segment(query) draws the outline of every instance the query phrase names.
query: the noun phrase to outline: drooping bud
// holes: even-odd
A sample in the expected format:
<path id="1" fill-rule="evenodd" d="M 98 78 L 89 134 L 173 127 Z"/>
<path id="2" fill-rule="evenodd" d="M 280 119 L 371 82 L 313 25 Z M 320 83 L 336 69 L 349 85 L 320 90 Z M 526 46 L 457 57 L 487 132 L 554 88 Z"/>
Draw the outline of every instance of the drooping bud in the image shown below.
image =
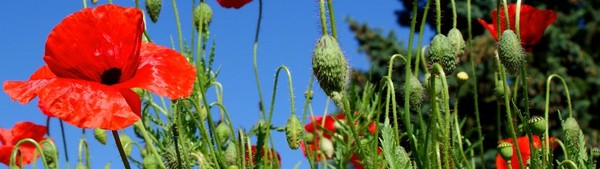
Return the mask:
<path id="1" fill-rule="evenodd" d="M 307 145 L 308 144 L 312 144 L 314 139 L 315 139 L 314 136 L 314 134 L 312 133 L 305 133 L 303 138 Z"/>
<path id="2" fill-rule="evenodd" d="M 502 64 L 506 69 L 508 73 L 513 74 L 519 74 L 523 65 L 525 61 L 525 57 L 524 50 L 516 34 L 512 30 L 508 29 L 503 32 L 499 40 L 498 45 L 499 45 L 498 50 L 498 57 Z"/>
<path id="3" fill-rule="evenodd" d="M 94 131 L 94 135 L 95 139 L 101 143 L 101 144 L 106 145 L 107 141 L 106 132 L 105 130 L 99 128 L 95 128 Z"/>
<path id="4" fill-rule="evenodd" d="M 495 92 L 498 98 L 500 98 L 504 97 L 504 87 L 505 87 L 503 83 L 501 82 L 503 81 L 497 81 L 495 87 Z M 508 92 L 510 98 L 511 92 L 510 87 L 509 89 L 508 87 Z"/>
<path id="5" fill-rule="evenodd" d="M 456 66 L 456 59 L 455 50 L 454 48 L 447 37 L 441 34 L 437 34 L 433 39 L 430 46 L 429 53 L 429 60 L 431 64 L 436 63 L 440 64 L 447 75 L 451 74 L 454 70 Z"/>
<path id="6" fill-rule="evenodd" d="M 416 110 L 421 106 L 424 96 L 425 90 L 423 86 L 417 78 L 416 76 L 412 75 L 411 76 L 410 81 L 406 83 L 410 83 L 410 85 L 408 89 L 410 93 L 409 95 L 410 105 L 411 109 Z"/>
<path id="7" fill-rule="evenodd" d="M 321 138 L 319 143 L 320 147 L 320 149 L 324 155 L 328 158 L 332 158 L 335 152 L 332 141 L 326 138 Z"/>
<path id="8" fill-rule="evenodd" d="M 201 20 L 202 22 L 203 32 L 207 31 L 208 29 L 209 24 L 211 23 L 212 19 L 213 12 L 211 7 L 205 3 L 201 2 L 193 11 L 193 19 L 194 25 L 197 31 L 199 28 Z"/>
<path id="9" fill-rule="evenodd" d="M 464 49 L 466 46 L 465 40 L 464 39 L 461 33 L 458 29 L 454 28 L 448 32 L 448 38 L 452 46 L 454 47 L 456 56 L 460 56 L 464 54 Z"/>
<path id="10" fill-rule="evenodd" d="M 42 152 L 44 155 L 45 156 L 48 167 L 49 168 L 54 169 L 58 168 L 58 152 L 56 148 L 51 142 L 52 141 L 49 140 L 41 142 Z"/>
<path id="11" fill-rule="evenodd" d="M 98 0 L 91 0 L 91 3 L 95 5 L 96 4 L 98 3 Z"/>
<path id="12" fill-rule="evenodd" d="M 162 4 L 162 0 L 147 0 L 145 1 L 146 7 L 147 12 L 150 17 L 152 21 L 152 22 L 156 23 L 158 19 L 161 10 Z"/>
<path id="13" fill-rule="evenodd" d="M 224 156 L 225 160 L 225 163 L 230 166 L 236 164 L 238 159 L 237 149 L 236 145 L 232 142 L 231 142 L 229 143 L 228 143 L 227 147 L 225 150 Z"/>
<path id="14" fill-rule="evenodd" d="M 231 135 L 233 134 L 233 130 L 225 123 L 227 122 L 220 122 L 222 123 L 218 124 L 215 130 L 215 134 L 218 139 L 221 143 L 220 145 L 224 145 L 224 144 L 230 136 Z"/>
<path id="15" fill-rule="evenodd" d="M 499 153 L 504 160 L 507 161 L 511 159 L 513 155 L 513 145 L 511 143 L 505 142 L 501 142 L 497 147 Z"/>
<path id="16" fill-rule="evenodd" d="M 564 143 L 566 147 L 567 154 L 569 155 L 569 159 L 586 159 L 587 152 L 584 150 L 586 149 L 585 144 L 585 139 L 582 131 L 575 118 L 571 117 L 566 118 L 562 123 L 562 127 L 563 127 L 562 133 L 564 137 Z"/>
<path id="17" fill-rule="evenodd" d="M 531 127 L 533 133 L 537 135 L 543 135 L 546 129 L 546 123 L 543 117 L 538 116 L 534 116 L 530 118 L 532 119 L 527 120 L 529 121 L 528 122 Z"/>
<path id="18" fill-rule="evenodd" d="M 336 39 L 328 35 L 324 35 L 318 40 L 313 52 L 312 61 L 312 66 L 314 74 L 324 92 L 338 105 L 342 105 L 343 92 L 344 94 L 349 80 L 349 68 L 348 63 Z"/>
<path id="19" fill-rule="evenodd" d="M 125 153 L 128 158 L 131 154 L 131 153 L 133 146 L 132 144 L 133 142 L 129 136 L 123 133 L 119 136 L 119 137 Z"/>
<path id="20" fill-rule="evenodd" d="M 146 169 L 156 169 L 160 168 L 159 164 L 158 163 L 154 157 L 153 155 L 149 155 L 151 156 L 147 156 L 143 158 L 143 168 Z"/>
<path id="21" fill-rule="evenodd" d="M 300 123 L 299 119 L 298 118 L 295 114 L 292 114 L 289 118 L 285 127 L 285 132 L 288 144 L 290 148 L 295 150 L 296 148 L 297 150 L 300 145 L 301 137 L 302 137 L 304 128 L 303 127 Z"/>

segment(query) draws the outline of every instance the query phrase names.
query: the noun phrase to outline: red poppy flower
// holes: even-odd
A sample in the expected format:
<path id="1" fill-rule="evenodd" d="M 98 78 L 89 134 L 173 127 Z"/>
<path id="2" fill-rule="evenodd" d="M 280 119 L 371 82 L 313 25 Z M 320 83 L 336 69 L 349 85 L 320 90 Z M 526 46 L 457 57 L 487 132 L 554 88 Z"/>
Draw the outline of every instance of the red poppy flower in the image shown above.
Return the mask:
<path id="1" fill-rule="evenodd" d="M 246 151 L 245 154 L 245 159 L 247 163 L 249 163 L 250 155 L 251 154 L 253 161 L 255 167 L 256 165 L 256 159 L 254 158 L 257 151 L 256 152 L 257 146 L 252 144 L 250 152 Z M 274 154 L 275 156 L 276 154 L 279 164 L 280 165 L 281 165 L 281 161 L 280 154 L 273 149 L 271 147 L 271 152 L 269 156 L 265 153 L 267 151 L 262 151 L 262 157 L 267 160 L 271 160 Z"/>
<path id="2" fill-rule="evenodd" d="M 140 119 L 141 105 L 139 96 L 129 88 L 142 88 L 172 99 L 187 97 L 191 93 L 196 74 L 195 69 L 182 55 L 171 49 L 150 43 L 142 42 L 141 37 L 144 30 L 143 16 L 141 10 L 134 8 L 126 8 L 113 5 L 103 5 L 96 8 L 87 8 L 69 15 L 51 31 L 46 42 L 44 60 L 47 65 L 40 68 L 26 81 L 8 81 L 4 83 L 4 91 L 9 94 L 12 99 L 24 104 L 30 101 L 37 96 L 39 100 L 38 104 L 43 113 L 52 117 L 57 117 L 68 123 L 81 128 L 99 128 L 111 130 L 124 129 Z"/>
<path id="3" fill-rule="evenodd" d="M 517 138 L 517 142 L 523 162 L 526 163 L 529 159 L 531 155 L 530 152 L 529 142 L 529 138 L 526 136 L 522 136 Z M 513 146 L 513 155 L 511 159 L 511 165 L 513 169 L 516 169 L 520 167 L 519 165 L 518 156 L 516 151 L 516 147 Z M 496 158 L 496 167 L 499 169 L 508 169 L 508 166 L 506 161 L 498 154 Z M 536 148 L 540 148 L 542 144 L 541 143 L 539 136 L 535 135 L 532 136 L 533 142 L 533 146 Z M 513 140 L 512 138 L 508 138 L 508 139 L 501 140 L 500 142 L 505 142 L 513 144 Z M 555 138 L 554 138 L 550 137 L 549 139 L 552 144 Z M 553 148 L 554 147 L 558 146 L 555 144 L 553 144 Z"/>
<path id="4" fill-rule="evenodd" d="M 530 51 L 533 46 L 539 42 L 544 33 L 545 29 L 557 19 L 556 12 L 551 10 L 540 10 L 529 5 L 521 4 L 520 26 L 521 44 L 526 50 Z M 498 38 L 497 31 L 496 9 L 491 12 L 492 22 L 493 23 L 489 24 L 485 21 L 481 19 L 478 19 L 479 23 L 485 27 L 492 35 L 497 42 Z M 515 30 L 516 4 L 507 5 L 510 22 L 511 30 Z M 505 18 L 504 9 L 505 8 L 501 7 L 500 20 L 500 24 L 502 31 L 506 30 L 506 23 Z"/>
<path id="5" fill-rule="evenodd" d="M 300 146 L 303 153 L 306 157 L 308 155 L 306 151 L 309 151 L 312 155 L 320 149 L 320 133 L 324 138 L 322 139 L 331 139 L 331 135 L 328 133 L 336 133 L 336 125 L 343 125 L 338 123 L 345 119 L 345 115 L 340 113 L 335 115 L 330 115 L 323 117 L 311 117 L 311 122 L 305 126 L 305 130 L 309 133 L 314 134 L 314 140 L 310 144 L 306 145 L 302 141 Z M 350 161 L 356 169 L 364 169 L 360 162 L 362 161 L 356 154 L 352 154 Z M 368 127 L 368 131 L 374 135 L 376 127 L 375 123 L 371 123 Z M 324 129 L 328 132 L 316 132 Z M 321 160 L 321 156 L 317 156 L 317 160 Z"/>
<path id="6" fill-rule="evenodd" d="M 223 7 L 228 8 L 232 8 L 238 9 L 240 8 L 246 4 L 252 1 L 253 0 L 217 0 L 219 4 Z"/>
<path id="7" fill-rule="evenodd" d="M 39 142 L 45 139 L 44 136 L 47 130 L 45 126 L 37 125 L 31 122 L 19 122 L 14 125 L 12 129 L 8 129 L 0 128 L 0 162 L 6 165 L 10 165 L 10 157 L 15 145 L 22 139 L 30 138 L 38 142 Z M 19 146 L 20 153 L 20 157 L 16 158 L 16 165 L 20 166 L 21 158 L 23 162 L 23 166 L 28 164 L 35 160 L 34 155 L 36 149 L 34 145 L 30 143 L 24 143 Z"/>

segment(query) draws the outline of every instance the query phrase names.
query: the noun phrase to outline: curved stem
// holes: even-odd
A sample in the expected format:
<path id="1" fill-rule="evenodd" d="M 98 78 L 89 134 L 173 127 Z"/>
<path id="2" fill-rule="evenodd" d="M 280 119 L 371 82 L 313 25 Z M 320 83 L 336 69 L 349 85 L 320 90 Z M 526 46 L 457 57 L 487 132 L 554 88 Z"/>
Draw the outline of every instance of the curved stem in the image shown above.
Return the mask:
<path id="1" fill-rule="evenodd" d="M 549 104 L 550 88 L 551 82 L 553 78 L 557 78 L 562 82 L 563 86 L 565 89 L 565 93 L 567 98 L 567 102 L 569 111 L 569 117 L 573 116 L 572 106 L 571 102 L 570 93 L 567 85 L 563 77 L 557 74 L 552 74 L 547 78 L 546 85 L 545 109 L 544 113 L 545 123 L 548 124 L 549 122 L 548 117 L 549 119 Z M 544 155 L 544 161 L 549 161 L 549 156 L 548 152 L 550 152 L 550 147 L 548 142 L 544 143 L 544 148 L 546 153 Z M 545 140 L 549 140 L 549 127 L 547 124 L 546 127 L 544 137 Z"/>
<path id="2" fill-rule="evenodd" d="M 78 159 L 80 162 L 82 158 L 81 153 L 82 149 L 83 150 L 86 158 L 86 164 L 87 168 L 91 168 L 90 161 L 88 145 L 86 140 L 85 139 L 85 134 L 84 137 L 83 136 L 80 140 L 79 146 Z"/>
<path id="3" fill-rule="evenodd" d="M 117 146 L 121 159 L 124 165 L 125 169 L 129 169 L 131 168 L 130 166 L 123 148 L 123 146 L 120 139 L 117 131 L 116 130 L 112 130 L 112 134 Z"/>
<path id="4" fill-rule="evenodd" d="M 577 165 L 572 161 L 570 160 L 564 160 L 559 164 L 559 168 L 563 167 L 564 165 L 568 165 L 571 167 L 567 167 L 565 168 L 578 169 Z"/>
<path id="5" fill-rule="evenodd" d="M 332 0 L 328 0 L 327 4 L 328 6 L 329 15 L 331 30 L 332 35 L 336 40 L 338 39 L 337 35 L 336 24 L 334 12 L 333 7 Z"/>
<path id="6" fill-rule="evenodd" d="M 20 153 L 20 149 L 19 148 L 21 144 L 28 143 L 32 144 L 35 146 L 36 150 L 40 155 L 42 159 L 43 164 L 45 169 L 48 169 L 47 161 L 40 146 L 39 145 L 36 141 L 30 138 L 26 138 L 17 142 L 11 152 L 10 157 L 10 162 L 9 166 L 15 166 L 17 153 Z M 23 164 L 21 163 L 20 163 L 21 165 Z"/>

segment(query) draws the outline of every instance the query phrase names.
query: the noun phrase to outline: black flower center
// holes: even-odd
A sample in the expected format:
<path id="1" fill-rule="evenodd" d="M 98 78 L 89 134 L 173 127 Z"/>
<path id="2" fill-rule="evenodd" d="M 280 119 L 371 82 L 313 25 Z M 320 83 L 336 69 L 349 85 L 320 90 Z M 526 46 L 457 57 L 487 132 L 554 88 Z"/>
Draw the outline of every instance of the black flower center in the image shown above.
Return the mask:
<path id="1" fill-rule="evenodd" d="M 101 83 L 107 85 L 112 85 L 118 83 L 120 79 L 121 73 L 122 75 L 121 69 L 117 68 L 112 68 L 103 72 L 103 73 L 101 76 Z"/>

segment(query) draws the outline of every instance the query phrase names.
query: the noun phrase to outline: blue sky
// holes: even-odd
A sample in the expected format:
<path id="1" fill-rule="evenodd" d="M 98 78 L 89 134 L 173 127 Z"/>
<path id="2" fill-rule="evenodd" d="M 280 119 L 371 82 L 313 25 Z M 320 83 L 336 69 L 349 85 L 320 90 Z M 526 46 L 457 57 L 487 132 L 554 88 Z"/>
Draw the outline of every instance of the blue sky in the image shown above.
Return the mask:
<path id="1" fill-rule="evenodd" d="M 262 30 L 260 36 L 258 54 L 260 81 L 263 88 L 263 94 L 268 104 L 273 84 L 274 73 L 279 65 L 288 65 L 292 75 L 296 102 L 296 112 L 302 112 L 303 94 L 306 90 L 311 72 L 311 55 L 315 42 L 321 35 L 318 17 L 318 1 L 264 1 Z M 230 113 L 235 128 L 250 128 L 258 119 L 257 107 L 258 99 L 252 66 L 252 48 L 258 10 L 258 1 L 255 0 L 238 10 L 221 8 L 215 0 L 207 0 L 214 13 L 210 36 L 216 43 L 215 67 L 220 67 L 221 71 L 218 80 L 224 87 L 224 103 Z M 44 64 L 42 59 L 46 37 L 53 28 L 66 16 L 83 8 L 82 1 L 56 0 L 54 1 L 6 1 L 0 7 L 0 66 L 0 80 L 25 80 L 39 67 Z M 395 31 L 399 40 L 408 41 L 408 28 L 400 28 L 396 23 L 394 11 L 402 7 L 398 0 L 356 1 L 334 1 L 334 7 L 337 21 L 339 41 L 352 67 L 364 70 L 368 68 L 368 62 L 364 54 L 358 53 L 358 44 L 344 21 L 344 17 L 351 17 L 360 22 L 366 22 L 373 27 L 381 28 L 386 34 L 391 30 Z M 0 93 L 0 127 L 9 128 L 19 121 L 32 121 L 38 124 L 45 124 L 46 117 L 36 107 L 37 99 L 26 105 L 14 102 L 4 93 Z M 162 11 L 158 23 L 147 23 L 147 28 L 153 41 L 160 45 L 171 47 L 171 36 L 176 42 L 177 32 L 171 1 L 164 1 Z M 108 145 L 101 145 L 93 139 L 92 131 L 88 129 L 87 133 L 92 161 L 92 168 L 100 168 L 110 161 L 113 168 L 123 168 L 113 141 L 109 139 Z M 300 161 L 302 168 L 308 168 L 307 162 L 300 151 L 288 149 L 283 133 L 273 133 L 277 151 L 281 154 L 283 168 L 291 168 Z M 278 126 L 284 125 L 290 113 L 287 81 L 280 80 L 273 122 Z M 66 132 L 71 168 L 77 163 L 77 145 L 81 135 L 81 129 L 66 124 Z M 191 1 L 181 1 L 177 3 L 182 23 L 184 40 L 189 40 L 191 28 Z M 318 116 L 324 111 L 326 97 L 315 82 L 313 109 Z M 54 139 L 59 147 L 61 168 L 65 168 L 62 141 L 59 135 L 60 130 L 56 120 L 52 120 L 50 127 Z M 133 7 L 135 3 L 131 0 L 120 1 L 115 0 L 116 4 Z M 132 133 L 132 127 L 125 129 L 127 133 Z M 431 39 L 431 32 L 424 39 Z M 100 4 L 108 2 L 101 0 Z"/>

